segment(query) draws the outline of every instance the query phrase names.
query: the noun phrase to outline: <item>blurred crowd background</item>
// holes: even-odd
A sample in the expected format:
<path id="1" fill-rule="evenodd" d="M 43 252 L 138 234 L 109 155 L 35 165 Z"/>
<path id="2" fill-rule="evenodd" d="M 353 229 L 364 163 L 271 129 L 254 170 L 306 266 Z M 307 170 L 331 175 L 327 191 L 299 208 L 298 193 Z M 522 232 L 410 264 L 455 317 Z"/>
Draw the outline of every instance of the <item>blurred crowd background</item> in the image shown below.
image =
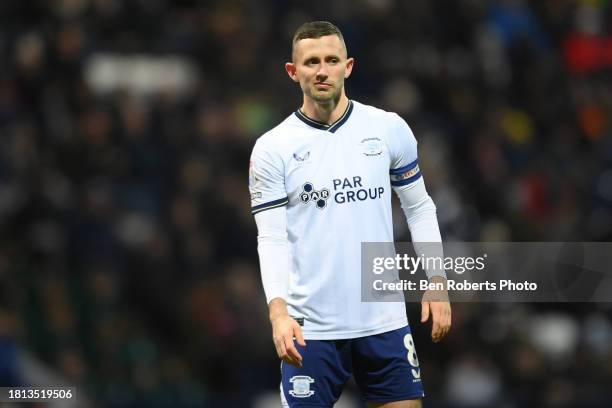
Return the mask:
<path id="1" fill-rule="evenodd" d="M 76 385 L 83 397 L 78 406 L 109 407 L 276 407 L 279 375 L 258 268 L 255 225 L 250 214 L 247 181 L 248 159 L 255 139 L 299 107 L 302 93 L 285 75 L 283 65 L 289 58 L 292 33 L 302 22 L 318 19 L 331 20 L 343 30 L 350 54 L 357 60 L 346 90 L 350 98 L 400 113 L 409 122 L 419 142 L 421 165 L 429 191 L 437 205 L 444 240 L 487 241 L 612 241 L 612 66 L 611 1 L 601 0 L 353 0 L 315 1 L 3 0 L 0 4 L 0 382 L 1 386 L 50 382 Z M 455 304 L 453 330 L 441 344 L 431 344 L 428 327 L 418 324 L 419 306 L 408 305 L 421 363 L 428 407 L 609 407 L 612 400 L 612 308 L 610 304 Z M 396 211 L 396 239 L 410 239 L 401 211 Z M 355 389 L 349 385 L 344 406 L 354 407 Z"/>

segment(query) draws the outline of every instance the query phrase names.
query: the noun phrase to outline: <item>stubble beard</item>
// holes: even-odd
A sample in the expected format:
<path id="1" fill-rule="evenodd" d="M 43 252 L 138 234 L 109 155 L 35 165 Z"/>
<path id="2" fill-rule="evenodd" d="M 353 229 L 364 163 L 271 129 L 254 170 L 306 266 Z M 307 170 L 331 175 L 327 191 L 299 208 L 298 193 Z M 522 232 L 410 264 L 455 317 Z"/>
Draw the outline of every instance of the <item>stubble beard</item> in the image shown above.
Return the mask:
<path id="1" fill-rule="evenodd" d="M 318 104 L 325 105 L 334 104 L 332 105 L 337 105 L 340 99 L 342 88 L 343 87 L 337 88 L 334 87 L 335 92 L 327 94 L 322 94 L 315 91 L 317 90 L 308 89 L 307 96 Z"/>

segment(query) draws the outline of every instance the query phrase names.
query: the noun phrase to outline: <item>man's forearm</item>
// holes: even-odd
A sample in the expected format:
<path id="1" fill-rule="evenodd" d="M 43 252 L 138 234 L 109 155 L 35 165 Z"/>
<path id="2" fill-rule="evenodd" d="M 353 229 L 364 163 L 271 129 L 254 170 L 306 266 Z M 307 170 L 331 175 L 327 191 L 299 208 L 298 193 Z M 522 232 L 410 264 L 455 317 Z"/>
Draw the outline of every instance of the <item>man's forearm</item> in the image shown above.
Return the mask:
<path id="1" fill-rule="evenodd" d="M 286 229 L 286 207 L 281 207 L 272 209 L 256 214 L 255 217 L 258 229 L 258 251 L 260 263 L 261 276 L 267 301 L 270 305 L 274 299 L 279 298 L 283 300 L 287 298 L 290 268 L 290 252 Z"/>
<path id="2" fill-rule="evenodd" d="M 436 214 L 436 207 L 431 198 L 427 193 L 422 178 L 412 185 L 404 187 L 394 188 L 397 194 L 406 217 L 411 234 L 414 248 L 417 256 L 422 254 L 427 258 L 439 258 L 443 259 L 443 250 L 441 237 Z M 430 279 L 436 276 L 446 278 L 445 269 L 426 267 L 425 272 Z M 437 266 L 438 262 L 432 263 Z"/>

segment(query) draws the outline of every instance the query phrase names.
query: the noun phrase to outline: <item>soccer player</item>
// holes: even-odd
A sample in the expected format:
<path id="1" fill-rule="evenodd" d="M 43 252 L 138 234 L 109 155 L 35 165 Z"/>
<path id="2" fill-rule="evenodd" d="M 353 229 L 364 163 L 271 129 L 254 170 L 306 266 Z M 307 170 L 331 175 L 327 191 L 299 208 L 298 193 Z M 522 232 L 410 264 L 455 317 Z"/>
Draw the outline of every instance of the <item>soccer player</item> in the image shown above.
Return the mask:
<path id="1" fill-rule="evenodd" d="M 299 27 L 293 38 L 292 61 L 285 64 L 286 73 L 303 89 L 303 103 L 300 109 L 257 140 L 251 156 L 249 182 L 252 206 L 258 230 L 258 249 L 263 285 L 268 303 L 274 343 L 281 362 L 281 402 L 284 407 L 333 407 L 351 373 L 370 407 L 399 408 L 420 407 L 423 394 L 419 365 L 403 302 L 361 302 L 360 256 L 361 242 L 393 242 L 391 186 L 399 196 L 414 242 L 441 242 L 435 206 L 426 191 L 417 160 L 417 143 L 408 125 L 397 115 L 348 99 L 343 82 L 351 75 L 354 59 L 349 58 L 342 34 L 334 24 L 319 21 L 307 23 Z M 451 313 L 449 302 L 422 301 L 422 323 L 432 317 L 432 340 L 438 342 L 450 329 Z M 444 272 L 427 271 L 430 280 L 445 282 Z"/>

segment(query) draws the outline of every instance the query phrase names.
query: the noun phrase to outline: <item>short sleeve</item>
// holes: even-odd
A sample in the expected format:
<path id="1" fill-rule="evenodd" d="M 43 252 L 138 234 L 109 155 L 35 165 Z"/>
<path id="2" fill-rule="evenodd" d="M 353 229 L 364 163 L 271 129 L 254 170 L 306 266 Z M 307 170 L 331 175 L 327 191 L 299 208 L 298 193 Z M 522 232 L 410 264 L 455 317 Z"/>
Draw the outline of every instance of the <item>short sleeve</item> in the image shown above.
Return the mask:
<path id="1" fill-rule="evenodd" d="M 253 149 L 250 160 L 249 167 L 249 188 L 250 192 L 252 213 L 256 214 L 262 211 L 282 206 L 288 204 L 288 198 L 285 187 L 284 180 L 284 164 L 281 158 L 277 153 L 266 148 L 264 144 L 258 141 Z"/>
<path id="2" fill-rule="evenodd" d="M 417 142 L 408 124 L 400 117 L 396 114 L 393 114 L 394 118 L 389 133 L 388 144 L 390 155 L 390 173 L 391 185 L 395 187 L 408 185 L 419 179 L 421 175 L 418 163 L 417 146 Z"/>

